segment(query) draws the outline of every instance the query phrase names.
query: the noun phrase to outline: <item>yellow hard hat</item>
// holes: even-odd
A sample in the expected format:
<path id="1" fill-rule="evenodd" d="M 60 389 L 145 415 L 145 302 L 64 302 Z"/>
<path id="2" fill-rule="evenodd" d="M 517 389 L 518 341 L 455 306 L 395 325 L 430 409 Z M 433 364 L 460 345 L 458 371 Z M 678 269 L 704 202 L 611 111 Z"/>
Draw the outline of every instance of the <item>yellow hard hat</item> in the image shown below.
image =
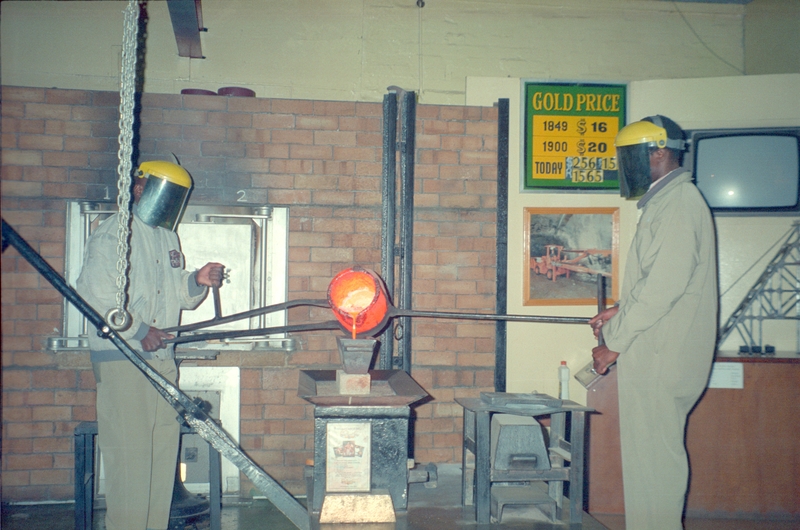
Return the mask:
<path id="1" fill-rule="evenodd" d="M 682 150 L 685 145 L 683 138 L 670 138 L 664 121 L 672 121 L 667 118 L 660 116 L 652 116 L 625 126 L 618 133 L 615 140 L 615 147 L 622 147 L 634 145 L 645 144 L 649 147 L 659 148 L 668 148 Z M 674 127 L 680 130 L 676 123 Z"/>
<path id="2" fill-rule="evenodd" d="M 141 163 L 139 167 L 140 177 L 144 177 L 151 175 L 188 189 L 192 187 L 192 180 L 188 172 L 182 166 L 166 161 L 149 161 Z"/>
<path id="3" fill-rule="evenodd" d="M 146 180 L 140 197 L 134 207 L 134 213 L 147 224 L 153 227 L 161 227 L 171 230 L 175 230 L 184 210 L 192 185 L 192 179 L 188 172 L 180 166 L 171 162 L 163 161 L 149 161 L 142 163 L 139 167 L 139 177 Z"/>
<path id="4" fill-rule="evenodd" d="M 648 144 L 648 146 L 661 148 L 666 147 L 667 137 L 666 130 L 648 121 L 639 121 L 628 125 L 621 129 L 617 135 L 615 141 L 615 146 L 619 147 L 642 144 Z"/>

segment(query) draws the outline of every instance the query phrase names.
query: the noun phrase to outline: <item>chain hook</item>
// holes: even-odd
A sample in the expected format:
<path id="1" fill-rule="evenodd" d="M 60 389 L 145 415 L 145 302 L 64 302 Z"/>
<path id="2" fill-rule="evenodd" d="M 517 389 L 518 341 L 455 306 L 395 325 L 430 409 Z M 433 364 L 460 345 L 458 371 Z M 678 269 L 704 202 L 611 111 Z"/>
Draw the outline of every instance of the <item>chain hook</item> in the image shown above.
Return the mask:
<path id="1" fill-rule="evenodd" d="M 129 312 L 117 308 L 113 308 L 106 313 L 105 319 L 108 325 L 115 331 L 120 332 L 125 331 L 132 325 L 132 319 Z"/>

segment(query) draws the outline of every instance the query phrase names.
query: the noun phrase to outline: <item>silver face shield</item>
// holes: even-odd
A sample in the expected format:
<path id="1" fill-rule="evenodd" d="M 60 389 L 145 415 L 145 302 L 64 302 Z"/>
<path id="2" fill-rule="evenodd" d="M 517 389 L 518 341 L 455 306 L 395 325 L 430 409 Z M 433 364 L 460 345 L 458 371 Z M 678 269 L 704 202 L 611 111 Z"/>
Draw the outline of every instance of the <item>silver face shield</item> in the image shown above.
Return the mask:
<path id="1" fill-rule="evenodd" d="M 652 182 L 650 166 L 649 145 L 645 144 L 629 145 L 616 148 L 619 173 L 620 191 L 620 195 L 627 199 L 637 198 L 645 194 L 648 190 Z"/>
<path id="2" fill-rule="evenodd" d="M 140 199 L 134 207 L 134 211 L 139 218 L 147 224 L 153 227 L 161 227 L 174 231 L 180 219 L 188 199 L 189 189 L 153 175 L 149 175 Z"/>

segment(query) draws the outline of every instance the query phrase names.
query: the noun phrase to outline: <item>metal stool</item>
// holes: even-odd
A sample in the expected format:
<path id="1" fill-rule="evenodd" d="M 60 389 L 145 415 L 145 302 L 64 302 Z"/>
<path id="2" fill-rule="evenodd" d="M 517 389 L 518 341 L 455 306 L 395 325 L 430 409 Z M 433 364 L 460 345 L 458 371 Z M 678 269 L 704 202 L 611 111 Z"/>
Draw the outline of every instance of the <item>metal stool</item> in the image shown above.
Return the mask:
<path id="1" fill-rule="evenodd" d="M 82 422 L 74 429 L 75 443 L 74 450 L 75 472 L 75 530 L 92 530 L 93 520 L 95 473 L 95 438 L 98 431 L 96 422 Z M 219 452 L 209 445 L 210 521 L 210 530 L 221 530 L 221 502 L 222 498 L 221 483 L 221 458 Z M 181 428 L 181 434 L 196 434 L 194 430 L 184 424 Z"/>

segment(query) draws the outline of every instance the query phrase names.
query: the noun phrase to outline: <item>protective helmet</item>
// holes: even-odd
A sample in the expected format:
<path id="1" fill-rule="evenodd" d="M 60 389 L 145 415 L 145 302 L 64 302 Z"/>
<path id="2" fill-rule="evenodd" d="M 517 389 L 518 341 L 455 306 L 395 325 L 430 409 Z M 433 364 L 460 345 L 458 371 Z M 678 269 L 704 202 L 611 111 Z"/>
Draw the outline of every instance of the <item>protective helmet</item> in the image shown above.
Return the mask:
<path id="1" fill-rule="evenodd" d="M 621 129 L 617 135 L 615 142 L 619 170 L 620 194 L 626 198 L 634 198 L 643 195 L 648 189 L 652 181 L 649 155 L 652 150 L 666 148 L 682 152 L 685 148 L 685 136 L 683 131 L 675 122 L 664 116 L 656 115 L 628 125 Z"/>
<path id="2" fill-rule="evenodd" d="M 138 171 L 138 177 L 147 179 L 141 196 L 134 208 L 136 215 L 147 224 L 153 227 L 161 227 L 171 230 L 175 230 L 185 207 L 192 185 L 192 180 L 188 172 L 179 165 L 164 161 L 151 161 L 140 164 Z"/>

